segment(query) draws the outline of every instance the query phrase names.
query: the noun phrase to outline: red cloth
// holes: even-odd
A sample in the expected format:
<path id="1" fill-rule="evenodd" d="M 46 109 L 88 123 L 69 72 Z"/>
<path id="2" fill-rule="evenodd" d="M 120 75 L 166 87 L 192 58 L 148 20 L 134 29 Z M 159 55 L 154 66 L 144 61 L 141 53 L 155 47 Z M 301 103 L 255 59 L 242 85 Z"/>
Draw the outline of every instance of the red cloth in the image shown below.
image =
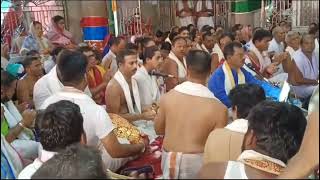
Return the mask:
<path id="1" fill-rule="evenodd" d="M 162 176 L 161 163 L 161 156 L 157 158 L 155 154 L 157 153 L 155 152 L 162 152 L 163 137 L 157 137 L 149 146 L 149 148 L 153 151 L 151 152 L 146 152 L 141 156 L 139 158 L 132 161 L 130 161 L 123 166 L 119 172 L 124 169 L 129 168 L 138 168 L 146 165 L 150 165 L 152 166 L 154 171 L 153 178 L 157 178 L 161 176 Z"/>
<path id="2" fill-rule="evenodd" d="M 103 77 L 102 73 L 97 66 L 95 66 L 92 68 L 93 72 L 93 76 L 95 77 L 91 77 L 90 75 L 86 76 L 88 77 L 88 84 L 89 88 L 94 88 L 98 86 L 102 83 L 103 83 Z M 99 104 L 105 104 L 105 90 L 104 90 L 100 92 L 99 97 L 100 97 L 99 100 Z"/>

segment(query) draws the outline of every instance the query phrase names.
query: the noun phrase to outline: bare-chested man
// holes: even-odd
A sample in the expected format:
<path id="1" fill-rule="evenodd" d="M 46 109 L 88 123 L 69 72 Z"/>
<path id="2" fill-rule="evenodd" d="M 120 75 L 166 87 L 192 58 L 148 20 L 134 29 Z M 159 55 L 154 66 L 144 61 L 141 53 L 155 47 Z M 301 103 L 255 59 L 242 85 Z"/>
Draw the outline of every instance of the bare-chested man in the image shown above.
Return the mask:
<path id="1" fill-rule="evenodd" d="M 162 73 L 169 74 L 174 76 L 174 78 L 169 78 L 165 79 L 166 87 L 167 92 L 174 88 L 177 85 L 185 81 L 186 75 L 187 70 L 186 72 L 185 52 L 186 41 L 184 37 L 178 36 L 172 40 L 172 49 L 164 63 L 161 69 Z"/>
<path id="2" fill-rule="evenodd" d="M 155 112 L 153 112 L 151 108 L 147 110 L 141 110 L 140 98 L 137 83 L 132 77 L 136 73 L 137 69 L 137 53 L 131 50 L 126 50 L 119 53 L 116 58 L 118 63 L 119 69 L 109 83 L 106 89 L 106 98 L 105 100 L 107 108 L 108 113 L 113 113 L 118 114 L 129 121 L 146 120 L 153 120 L 155 116 Z"/>
<path id="3" fill-rule="evenodd" d="M 227 108 L 218 100 L 214 96 L 206 86 L 206 80 L 210 73 L 210 68 L 211 58 L 209 54 L 200 50 L 191 50 L 186 58 L 187 68 L 187 81 L 177 86 L 160 99 L 160 106 L 158 114 L 155 119 L 155 129 L 158 135 L 165 135 L 164 137 L 162 157 L 162 163 L 163 176 L 165 179 L 170 178 L 195 178 L 198 171 L 202 165 L 202 156 L 204 149 L 205 143 L 210 132 L 216 128 L 223 128 L 227 122 Z"/>
<path id="4" fill-rule="evenodd" d="M 26 72 L 26 74 L 23 78 L 18 81 L 17 86 L 17 96 L 19 103 L 28 103 L 32 108 L 33 106 L 33 89 L 35 84 L 37 80 L 41 78 L 43 74 L 42 64 L 40 58 L 40 56 L 33 56 L 29 55 L 31 56 L 26 56 L 26 57 L 23 62 L 23 65 Z"/>

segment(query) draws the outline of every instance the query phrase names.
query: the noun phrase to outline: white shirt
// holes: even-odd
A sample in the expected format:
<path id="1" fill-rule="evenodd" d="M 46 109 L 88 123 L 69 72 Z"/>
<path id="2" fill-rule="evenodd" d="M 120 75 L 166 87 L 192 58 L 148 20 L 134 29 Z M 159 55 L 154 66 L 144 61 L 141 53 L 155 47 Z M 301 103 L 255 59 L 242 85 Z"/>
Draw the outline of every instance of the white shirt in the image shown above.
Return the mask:
<path id="1" fill-rule="evenodd" d="M 279 43 L 274 39 L 276 38 L 273 38 L 272 41 L 270 41 L 268 49 L 268 52 L 273 52 L 277 54 L 280 53 L 284 52 L 284 46 L 283 42 Z M 279 70 L 273 75 L 276 75 L 284 72 L 284 70 L 282 64 L 279 64 L 278 66 Z"/>
<path id="2" fill-rule="evenodd" d="M 58 66 L 54 66 L 50 72 L 44 76 L 42 77 L 35 83 L 33 91 L 33 100 L 35 105 L 35 109 L 39 109 L 45 100 L 49 97 L 55 93 L 60 91 L 64 86 L 60 81 L 58 78 L 56 69 L 57 67 Z M 91 93 L 88 87 L 85 89 L 85 93 L 91 96 Z"/>
<path id="3" fill-rule="evenodd" d="M 299 50 L 297 50 L 293 57 L 294 60 L 297 67 L 302 74 L 304 78 L 315 80 L 317 80 L 319 75 L 319 60 L 316 56 L 314 52 L 312 55 L 312 64 L 310 61 L 302 51 L 300 48 Z M 305 98 L 312 95 L 313 91 L 315 90 L 317 86 L 311 85 L 302 85 L 298 86 L 293 86 L 294 94 L 295 92 L 297 96 L 301 98 Z"/>
<path id="4" fill-rule="evenodd" d="M 4 70 L 6 70 L 6 68 L 9 63 L 9 62 L 6 58 L 2 57 L 1 58 L 1 68 Z"/>
<path id="5" fill-rule="evenodd" d="M 18 177 L 18 179 L 31 179 L 31 178 L 34 174 L 42 165 L 45 162 L 52 158 L 52 157 L 57 153 L 48 151 L 42 150 L 41 151 L 39 157 L 34 160 L 34 162 L 25 167 L 20 173 Z"/>
<path id="6" fill-rule="evenodd" d="M 67 87 L 59 92 L 51 96 L 47 99 L 45 101 L 41 107 L 41 109 L 46 109 L 49 105 L 62 100 L 68 100 L 78 105 L 79 105 L 81 113 L 83 116 L 83 121 L 84 119 L 83 125 L 86 135 L 87 141 L 87 145 L 97 147 L 100 139 L 105 138 L 114 128 L 111 120 L 109 116 L 105 110 L 102 106 L 98 105 L 87 95 L 82 92 L 71 87 Z"/>
<path id="7" fill-rule="evenodd" d="M 157 83 L 156 77 L 154 76 L 150 76 L 144 66 L 140 67 L 142 68 L 139 68 L 133 78 L 137 81 L 139 93 L 140 95 L 140 100 L 142 107 L 152 105 L 152 103 L 159 101 L 160 95 L 159 89 Z"/>
<path id="8" fill-rule="evenodd" d="M 268 53 L 269 52 L 275 51 L 273 52 L 278 53 L 284 52 L 284 46 L 283 42 L 279 43 L 274 39 L 276 38 L 274 38 L 270 41 L 268 49 Z"/>
<path id="9" fill-rule="evenodd" d="M 113 75 L 117 72 L 118 68 L 116 58 L 115 52 L 114 54 L 111 50 L 111 48 L 108 53 L 103 57 L 102 62 L 103 66 L 110 58 L 112 62 L 111 63 L 110 68 L 112 72 Z"/>

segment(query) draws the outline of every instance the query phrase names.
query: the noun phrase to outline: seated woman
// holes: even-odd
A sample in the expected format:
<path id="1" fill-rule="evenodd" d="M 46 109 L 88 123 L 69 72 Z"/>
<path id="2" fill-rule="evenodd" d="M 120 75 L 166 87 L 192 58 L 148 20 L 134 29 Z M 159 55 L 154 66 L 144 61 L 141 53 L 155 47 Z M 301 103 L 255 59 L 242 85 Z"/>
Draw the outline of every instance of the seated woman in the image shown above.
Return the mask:
<path id="1" fill-rule="evenodd" d="M 73 37 L 71 33 L 65 29 L 65 25 L 64 18 L 61 16 L 57 15 L 52 18 L 52 21 L 49 27 L 48 33 L 46 35 L 47 37 L 51 42 L 54 46 L 61 46 L 68 49 L 75 49 L 76 47 Z"/>
<path id="2" fill-rule="evenodd" d="M 22 47 L 20 51 L 20 54 L 24 55 L 28 52 L 32 50 L 36 50 L 37 51 L 42 55 L 44 61 L 45 60 L 50 56 L 51 49 L 51 45 L 48 39 L 44 37 L 43 36 L 43 32 L 42 25 L 41 23 L 37 21 L 33 21 L 30 25 L 29 32 L 29 34 L 25 39 L 22 45 Z"/>

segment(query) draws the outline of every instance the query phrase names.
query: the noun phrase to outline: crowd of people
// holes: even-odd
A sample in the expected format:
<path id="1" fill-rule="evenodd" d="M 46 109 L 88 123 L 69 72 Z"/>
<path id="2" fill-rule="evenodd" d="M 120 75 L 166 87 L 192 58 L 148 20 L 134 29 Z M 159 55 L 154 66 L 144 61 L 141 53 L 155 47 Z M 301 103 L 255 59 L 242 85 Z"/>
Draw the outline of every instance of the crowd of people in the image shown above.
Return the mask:
<path id="1" fill-rule="evenodd" d="M 154 34 L 111 37 L 108 43 L 109 52 L 104 56 L 86 43 L 77 44 L 69 31 L 65 29 L 63 16 L 54 16 L 49 31 L 44 35 L 41 23 L 36 21 L 30 24 L 29 33 L 18 47 L 13 47 L 24 57 L 22 63 L 11 63 L 8 46 L 1 43 L 1 178 L 16 178 L 20 179 L 41 178 L 152 178 L 176 179 L 195 178 L 255 178 L 302 178 L 319 175 L 319 152 L 319 63 L 318 24 L 311 24 L 307 33 L 292 31 L 289 23 L 283 21 L 271 29 L 238 24 L 229 29 L 209 22 L 210 14 L 198 11 L 197 26 L 195 26 L 189 12 L 179 11 L 184 26 L 174 27 L 168 32 L 158 31 Z M 292 92 L 285 94 L 285 101 L 279 103 L 285 84 L 290 86 Z M 201 10 L 206 9 L 204 5 L 198 4 L 197 9 Z M 180 4 L 183 10 L 188 4 Z"/>

